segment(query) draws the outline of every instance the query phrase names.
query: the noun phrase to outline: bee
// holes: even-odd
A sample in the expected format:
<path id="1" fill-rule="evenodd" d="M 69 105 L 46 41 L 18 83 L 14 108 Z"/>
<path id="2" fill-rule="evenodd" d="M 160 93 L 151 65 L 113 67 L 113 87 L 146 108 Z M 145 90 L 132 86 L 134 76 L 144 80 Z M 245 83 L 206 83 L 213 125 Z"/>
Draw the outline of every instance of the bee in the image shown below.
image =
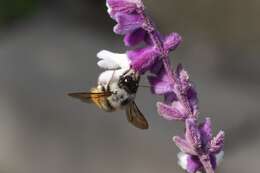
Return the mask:
<path id="1" fill-rule="evenodd" d="M 135 97 L 139 86 L 140 76 L 139 74 L 130 69 L 129 69 L 124 72 L 117 78 L 113 78 L 115 71 L 114 71 L 111 80 L 106 84 L 98 83 L 97 87 L 92 88 L 89 92 L 81 92 L 69 93 L 68 95 L 74 98 L 79 99 L 84 102 L 96 104 L 95 105 L 99 108 L 107 112 L 113 112 L 119 110 L 123 110 L 126 112 L 127 120 L 133 125 L 138 128 L 143 129 L 148 129 L 149 125 L 146 119 L 135 103 Z"/>

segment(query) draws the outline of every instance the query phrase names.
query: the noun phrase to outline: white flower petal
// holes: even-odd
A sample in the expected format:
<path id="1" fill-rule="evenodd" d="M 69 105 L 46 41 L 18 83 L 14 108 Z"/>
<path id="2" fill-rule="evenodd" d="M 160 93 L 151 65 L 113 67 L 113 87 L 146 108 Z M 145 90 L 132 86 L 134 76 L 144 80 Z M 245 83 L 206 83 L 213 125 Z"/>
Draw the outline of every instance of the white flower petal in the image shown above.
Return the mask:
<path id="1" fill-rule="evenodd" d="M 109 82 L 117 81 L 115 82 L 117 82 L 122 74 L 126 71 L 128 70 L 126 69 L 120 69 L 118 70 L 109 70 L 102 72 L 99 76 L 98 81 L 98 85 L 102 85 L 105 86 L 109 84 Z"/>
<path id="2" fill-rule="evenodd" d="M 107 10 L 107 11 L 109 14 L 113 11 L 112 10 L 110 6 L 106 0 L 106 5 L 108 9 Z"/>
<path id="3" fill-rule="evenodd" d="M 187 171 L 188 161 L 188 157 L 189 155 L 182 152 L 179 152 L 177 155 L 178 159 L 178 163 L 182 169 L 185 169 L 183 170 Z M 195 172 L 198 173 L 202 173 L 199 171 Z"/>
<path id="4" fill-rule="evenodd" d="M 110 80 L 110 79 L 112 75 L 113 71 L 110 70 L 108 71 L 103 72 L 99 75 L 98 80 L 98 84 L 101 85 L 107 85 L 109 80 Z"/>
<path id="5" fill-rule="evenodd" d="M 188 155 L 182 152 L 179 152 L 177 155 L 178 159 L 178 163 L 181 167 L 182 169 L 187 170 L 188 161 L 187 158 L 188 160 Z"/>
<path id="6" fill-rule="evenodd" d="M 101 59 L 98 63 L 98 66 L 102 68 L 107 69 L 115 70 L 119 68 L 130 68 L 130 61 L 127 55 L 125 54 L 120 54 L 111 52 L 106 50 L 101 50 L 97 55 L 98 58 Z"/>
<path id="7" fill-rule="evenodd" d="M 117 64 L 116 65 L 113 61 L 101 60 L 100 61 L 99 60 L 97 64 L 100 68 L 109 69 L 115 69 L 119 68 Z"/>

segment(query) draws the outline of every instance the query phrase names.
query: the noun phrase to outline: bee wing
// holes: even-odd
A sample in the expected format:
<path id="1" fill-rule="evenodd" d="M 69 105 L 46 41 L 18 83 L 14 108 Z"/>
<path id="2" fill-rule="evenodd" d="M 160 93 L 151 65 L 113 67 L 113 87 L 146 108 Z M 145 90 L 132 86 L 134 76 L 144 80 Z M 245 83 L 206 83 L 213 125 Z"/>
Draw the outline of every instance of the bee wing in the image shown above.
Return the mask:
<path id="1" fill-rule="evenodd" d="M 142 129 L 148 129 L 149 127 L 148 123 L 144 116 L 141 112 L 137 106 L 134 101 L 130 103 L 129 104 L 129 105 L 126 110 L 127 117 L 128 121 L 136 127 Z"/>
<path id="2" fill-rule="evenodd" d="M 96 100 L 101 98 L 105 98 L 111 95 L 111 93 L 109 92 L 75 92 L 73 93 L 69 93 L 68 95 L 74 98 L 81 100 L 83 102 L 89 103 L 93 103 L 95 99 Z"/>

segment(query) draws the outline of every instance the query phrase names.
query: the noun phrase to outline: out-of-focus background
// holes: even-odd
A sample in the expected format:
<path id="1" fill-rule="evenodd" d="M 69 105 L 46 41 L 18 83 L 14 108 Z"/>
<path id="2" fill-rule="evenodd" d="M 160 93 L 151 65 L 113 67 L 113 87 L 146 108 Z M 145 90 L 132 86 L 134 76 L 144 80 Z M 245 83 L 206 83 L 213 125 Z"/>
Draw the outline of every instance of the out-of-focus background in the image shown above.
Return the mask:
<path id="1" fill-rule="evenodd" d="M 124 52 L 125 48 L 122 42 L 122 38 L 112 33 L 113 22 L 106 13 L 105 0 L 0 0 L 0 7 L 0 173 L 7 173 L 127 173 L 134 173 L 183 172 L 177 165 L 176 153 L 179 151 L 171 140 L 173 135 L 181 134 L 183 130 L 183 124 L 174 122 L 168 122 L 159 117 L 156 112 L 155 103 L 159 98 L 152 96 L 148 89 L 140 89 L 137 98 L 137 103 L 149 120 L 151 128 L 147 131 L 141 131 L 128 124 L 123 112 L 107 114 L 93 106 L 81 103 L 66 96 L 66 92 L 87 90 L 96 84 L 96 78 L 101 71 L 96 66 L 96 53 L 102 49 Z M 148 10 L 163 33 L 174 31 L 183 35 L 184 43 L 171 55 L 175 66 L 180 61 L 190 73 L 199 93 L 201 113 L 201 119 L 206 116 L 211 116 L 214 123 L 214 132 L 223 128 L 226 132 L 225 161 L 216 172 L 229 173 L 259 172 L 260 138 L 260 76 L 260 25 L 259 21 L 260 11 L 260 0 L 198 0 L 194 1 L 186 0 L 164 0 L 158 1 L 144 0 Z"/>

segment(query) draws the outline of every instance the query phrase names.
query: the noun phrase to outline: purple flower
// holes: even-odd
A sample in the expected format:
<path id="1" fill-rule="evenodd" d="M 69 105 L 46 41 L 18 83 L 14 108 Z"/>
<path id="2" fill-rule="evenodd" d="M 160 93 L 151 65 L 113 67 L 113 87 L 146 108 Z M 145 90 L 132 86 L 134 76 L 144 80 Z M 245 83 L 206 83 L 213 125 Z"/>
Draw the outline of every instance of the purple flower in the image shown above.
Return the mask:
<path id="1" fill-rule="evenodd" d="M 125 45 L 131 47 L 129 46 L 134 46 L 142 42 L 143 41 L 144 41 L 149 44 L 150 41 L 148 33 L 143 29 L 141 28 L 139 28 L 135 30 L 126 34 L 124 38 L 124 43 Z"/>
<path id="2" fill-rule="evenodd" d="M 174 32 L 170 34 L 164 39 L 164 48 L 169 51 L 173 51 L 174 50 L 179 46 L 182 41 L 182 37 L 177 33 Z"/>
<path id="3" fill-rule="evenodd" d="M 164 94 L 173 92 L 174 88 L 174 85 L 171 80 L 169 76 L 165 71 L 164 69 L 160 69 L 162 70 L 156 75 L 158 76 L 148 76 L 148 79 L 150 83 L 151 87 L 152 93 L 160 95 L 164 95 Z"/>
<path id="4" fill-rule="evenodd" d="M 125 35 L 124 42 L 126 46 L 134 46 L 141 42 L 141 41 L 146 40 L 148 36 L 147 32 L 143 29 L 144 23 L 145 23 L 143 15 L 144 13 L 144 6 L 141 0 L 107 0 L 107 2 L 108 12 L 112 19 L 114 19 L 117 23 L 118 24 L 114 27 L 114 31 L 116 34 Z"/>
<path id="5" fill-rule="evenodd" d="M 115 17 L 118 13 L 131 14 L 136 13 L 141 10 L 143 11 L 144 7 L 144 6 L 141 0 L 107 0 L 106 3 L 107 1 L 108 12 L 111 17 L 111 18 L 115 19 Z"/>
<path id="6" fill-rule="evenodd" d="M 158 76 L 148 76 L 148 79 L 151 85 L 152 92 L 156 94 L 163 95 L 164 95 L 165 99 L 164 103 L 159 102 L 157 105 L 158 111 L 161 116 L 168 120 L 183 120 L 183 121 L 189 117 L 190 116 L 184 105 L 177 99 L 176 95 L 181 89 L 182 94 L 187 98 L 189 106 L 190 106 L 192 114 L 194 116 L 198 114 L 198 103 L 197 94 L 194 87 L 189 79 L 189 76 L 187 72 L 183 69 L 181 65 L 178 65 L 176 72 L 174 74 L 176 77 L 176 81 L 174 81 L 170 78 L 169 74 L 167 74 L 163 68 L 161 71 L 156 75 Z"/>
<path id="7" fill-rule="evenodd" d="M 142 0 L 107 0 L 107 2 L 108 12 L 112 19 L 114 19 L 117 23 L 118 24 L 114 27 L 114 31 L 116 34 L 125 35 L 124 42 L 126 46 L 134 46 L 141 42 L 141 41 L 145 41 L 147 44 L 151 44 L 151 40 L 147 31 L 145 30 L 147 26 L 146 27 L 144 12 L 144 6 Z M 171 50 L 175 49 L 180 42 L 181 38 L 177 33 L 173 33 L 168 36 L 164 39 L 165 41 L 164 46 L 167 50 Z M 158 31 L 157 34 L 159 34 L 160 35 Z"/>
<path id="8" fill-rule="evenodd" d="M 139 72 L 142 74 L 149 70 L 154 73 L 156 70 L 157 72 L 155 73 L 163 73 L 160 71 L 162 66 L 161 52 L 153 45 L 148 45 L 147 47 L 141 48 L 134 50 L 128 51 L 128 56 L 131 61 L 132 67 L 134 70 Z M 173 50 L 179 45 L 181 41 L 181 37 L 176 33 L 172 33 L 164 39 L 164 45 L 168 52 Z M 130 34 L 134 35 L 130 38 L 128 38 L 128 35 L 124 38 L 127 39 L 127 44 L 132 45 L 137 43 L 141 41 L 146 37 L 146 33 L 142 30 L 139 29 L 137 33 L 137 31 L 135 31 Z M 163 86 L 158 86 L 160 87 L 156 87 L 156 89 L 161 90 L 160 88 Z M 150 42 L 149 40 L 146 42 Z M 154 93 L 158 94 L 157 92 Z"/>
<path id="9" fill-rule="evenodd" d="M 188 115 L 186 111 L 184 106 L 178 101 L 174 101 L 176 102 L 173 102 L 173 105 L 169 105 L 159 102 L 157 104 L 157 109 L 159 113 L 159 115 L 163 117 L 164 119 L 169 120 L 178 120 L 185 121 L 183 120 L 187 119 Z"/>
<path id="10" fill-rule="evenodd" d="M 203 166 L 199 160 L 197 156 L 194 156 L 186 154 L 182 152 L 181 152 L 179 153 L 178 154 L 178 160 L 179 158 L 178 164 L 185 170 L 189 173 L 200 173 L 202 170 Z M 224 156 L 224 152 L 222 150 L 221 152 L 217 154 L 214 156 L 211 155 L 210 158 L 210 163 L 215 166 L 214 169 L 222 162 Z"/>
<path id="11" fill-rule="evenodd" d="M 191 109 L 192 114 L 195 116 L 199 113 L 197 93 L 193 84 L 190 80 L 188 72 L 183 68 L 181 64 L 179 64 L 176 71 L 176 76 L 179 82 L 179 86 L 182 91 L 182 92 L 187 98 L 189 102 L 189 105 Z"/>
<path id="12" fill-rule="evenodd" d="M 129 33 L 131 33 L 142 27 L 143 23 L 144 23 L 144 19 L 140 15 L 136 14 L 132 14 L 118 13 L 117 15 L 116 13 L 115 20 L 116 20 L 118 24 L 114 27 L 114 32 L 121 35 L 125 35 Z"/>
<path id="13" fill-rule="evenodd" d="M 128 53 L 127 54 L 131 62 L 131 68 L 132 68 L 136 71 L 137 71 L 142 74 L 146 72 L 146 71 L 151 69 L 153 65 L 157 63 L 159 60 L 159 52 L 154 48 L 156 47 L 148 46 L 150 47 L 141 48 L 136 50 L 128 51 Z"/>
<path id="14" fill-rule="evenodd" d="M 163 68 L 158 75 L 157 73 L 157 76 L 148 76 L 148 79 L 151 85 L 151 87 L 152 93 L 160 95 L 164 95 L 165 99 L 165 103 L 159 102 L 157 104 L 158 111 L 161 116 L 168 120 L 184 120 L 186 119 L 188 115 L 186 110 L 184 106 L 178 101 L 174 92 L 174 84 L 171 80 L 169 76 L 165 71 Z"/>
<path id="15" fill-rule="evenodd" d="M 224 136 L 224 132 L 220 131 L 218 135 L 214 138 L 212 138 L 211 120 L 208 117 L 204 122 L 198 125 L 195 119 L 186 119 L 186 130 L 185 137 L 175 136 L 173 140 L 183 153 L 177 157 L 179 157 L 179 164 L 190 173 L 195 173 L 200 170 L 203 169 L 203 165 L 202 161 L 206 158 L 208 158 L 210 162 L 213 169 L 216 169 L 217 164 L 220 158 L 218 157 L 223 156 Z"/>

